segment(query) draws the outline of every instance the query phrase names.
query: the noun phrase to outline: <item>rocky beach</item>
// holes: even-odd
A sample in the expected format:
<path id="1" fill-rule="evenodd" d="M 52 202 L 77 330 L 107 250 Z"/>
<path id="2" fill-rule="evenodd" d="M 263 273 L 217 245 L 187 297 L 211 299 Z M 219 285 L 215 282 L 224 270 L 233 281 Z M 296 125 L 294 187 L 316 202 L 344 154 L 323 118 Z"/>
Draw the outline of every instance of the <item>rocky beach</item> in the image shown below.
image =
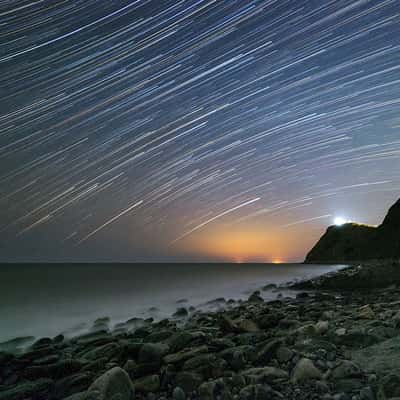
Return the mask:
<path id="1" fill-rule="evenodd" d="M 220 298 L 213 301 L 216 311 L 208 312 L 186 308 L 183 303 L 171 318 L 160 320 L 133 318 L 110 329 L 108 317 L 97 319 L 90 333 L 67 339 L 62 335 L 38 340 L 23 351 L 11 352 L 16 341 L 10 341 L 8 350 L 0 352 L 0 400 L 44 399 L 93 400 L 173 399 L 230 400 L 298 399 L 351 400 L 393 399 L 400 396 L 400 327 L 400 264 L 398 259 L 353 265 L 338 272 L 291 285 L 290 288 L 297 291 L 295 297 L 283 297 L 270 301 L 263 301 L 262 292 L 256 291 L 244 302 Z"/>

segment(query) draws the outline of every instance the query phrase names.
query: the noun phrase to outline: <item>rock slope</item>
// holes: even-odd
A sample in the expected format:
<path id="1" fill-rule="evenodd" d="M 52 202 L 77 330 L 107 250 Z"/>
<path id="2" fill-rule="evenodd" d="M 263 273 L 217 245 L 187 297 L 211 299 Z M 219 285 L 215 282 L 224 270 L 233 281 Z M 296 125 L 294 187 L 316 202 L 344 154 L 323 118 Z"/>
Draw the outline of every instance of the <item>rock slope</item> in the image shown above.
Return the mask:
<path id="1" fill-rule="evenodd" d="M 390 209 L 381 225 L 374 227 L 352 223 L 348 223 L 340 226 L 330 226 L 322 237 L 307 255 L 305 261 L 307 263 L 336 263 L 377 259 L 384 259 L 400 257 L 400 198 Z"/>

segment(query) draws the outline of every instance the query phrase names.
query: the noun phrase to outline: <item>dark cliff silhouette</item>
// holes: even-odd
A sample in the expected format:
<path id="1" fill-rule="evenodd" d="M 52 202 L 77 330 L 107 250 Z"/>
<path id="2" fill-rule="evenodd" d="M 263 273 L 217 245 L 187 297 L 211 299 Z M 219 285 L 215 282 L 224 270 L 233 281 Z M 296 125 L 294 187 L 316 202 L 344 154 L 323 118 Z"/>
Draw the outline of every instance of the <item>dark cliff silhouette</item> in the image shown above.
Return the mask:
<path id="1" fill-rule="evenodd" d="M 339 226 L 330 226 L 322 237 L 306 256 L 305 263 L 316 263 L 323 262 L 328 263 L 358 261 L 377 259 L 400 258 L 400 198 L 389 210 L 381 225 L 377 227 L 370 226 L 353 223 L 349 223 Z"/>

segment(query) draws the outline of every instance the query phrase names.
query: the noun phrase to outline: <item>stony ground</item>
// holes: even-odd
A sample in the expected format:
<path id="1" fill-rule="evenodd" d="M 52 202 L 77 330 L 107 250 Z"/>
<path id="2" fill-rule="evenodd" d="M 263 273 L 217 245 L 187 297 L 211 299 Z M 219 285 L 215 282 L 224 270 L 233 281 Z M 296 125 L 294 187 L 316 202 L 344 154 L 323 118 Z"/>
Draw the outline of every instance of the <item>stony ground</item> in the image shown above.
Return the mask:
<path id="1" fill-rule="evenodd" d="M 296 298 L 284 298 L 266 303 L 256 291 L 244 302 L 226 302 L 221 298 L 215 302 L 221 306 L 221 310 L 213 313 L 180 309 L 173 318 L 157 322 L 132 319 L 111 332 L 107 327 L 107 318 L 96 321 L 93 332 L 73 339 L 66 339 L 62 336 L 40 339 L 22 354 L 0 353 L 0 400 L 39 399 L 98 400 L 169 399 L 180 400 L 189 399 L 254 400 L 285 399 L 364 400 L 400 398 L 400 286 L 393 285 L 384 288 L 325 291 L 299 292 Z M 343 273 L 352 275 L 355 283 L 357 267 Z M 314 281 L 312 289 L 319 289 Z"/>

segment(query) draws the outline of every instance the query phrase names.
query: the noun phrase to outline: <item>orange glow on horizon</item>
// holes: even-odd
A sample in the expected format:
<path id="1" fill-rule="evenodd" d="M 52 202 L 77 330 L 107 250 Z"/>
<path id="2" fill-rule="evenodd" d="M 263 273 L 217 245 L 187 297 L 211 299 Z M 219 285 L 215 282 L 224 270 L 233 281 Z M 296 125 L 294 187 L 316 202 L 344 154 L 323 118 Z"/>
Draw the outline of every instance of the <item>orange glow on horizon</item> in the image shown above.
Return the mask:
<path id="1" fill-rule="evenodd" d="M 287 262 L 302 261 L 304 256 L 304 249 L 310 248 L 315 239 L 310 235 L 304 235 L 304 231 L 292 229 L 290 231 L 286 229 L 282 230 L 272 228 L 266 229 L 266 227 L 255 224 L 250 226 L 235 226 L 223 225 L 215 226 L 210 229 L 205 230 L 187 238 L 179 243 L 179 248 L 183 254 L 195 254 L 217 259 L 225 262 L 242 263 L 270 263 L 279 264 Z"/>

